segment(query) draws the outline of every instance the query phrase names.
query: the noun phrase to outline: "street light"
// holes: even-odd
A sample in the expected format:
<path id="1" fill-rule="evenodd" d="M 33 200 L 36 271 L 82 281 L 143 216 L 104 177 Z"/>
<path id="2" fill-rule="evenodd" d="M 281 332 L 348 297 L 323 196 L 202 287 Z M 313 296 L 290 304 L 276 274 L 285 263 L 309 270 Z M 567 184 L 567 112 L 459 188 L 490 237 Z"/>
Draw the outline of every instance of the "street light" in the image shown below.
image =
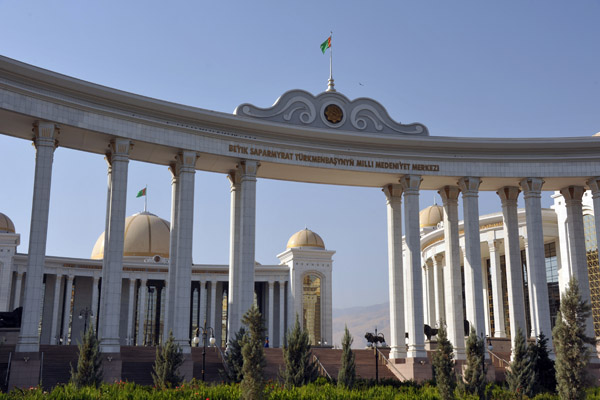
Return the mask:
<path id="1" fill-rule="evenodd" d="M 84 319 L 84 335 L 87 330 L 87 326 L 89 318 L 94 316 L 93 315 L 92 310 L 87 307 L 86 308 L 81 310 L 78 317 L 80 320 L 83 319 Z"/>
<path id="2" fill-rule="evenodd" d="M 206 345 L 206 341 L 208 332 L 210 332 L 210 338 L 209 340 L 210 346 L 214 346 L 216 341 L 214 334 L 214 328 L 206 326 L 206 319 L 204 322 L 204 327 L 198 327 L 195 331 L 195 335 L 192 341 L 195 347 L 198 347 L 200 340 L 200 334 L 202 334 L 203 347 L 202 356 L 202 381 L 205 381 L 205 363 Z"/>
<path id="3" fill-rule="evenodd" d="M 376 381 L 377 383 L 378 381 L 378 360 L 377 347 L 377 343 L 381 343 L 382 345 L 385 343 L 385 339 L 383 333 L 379 332 L 379 334 L 376 327 L 375 329 L 375 334 L 371 333 L 373 332 L 368 332 L 364 335 L 367 340 L 371 345 L 374 350 L 375 359 Z"/>

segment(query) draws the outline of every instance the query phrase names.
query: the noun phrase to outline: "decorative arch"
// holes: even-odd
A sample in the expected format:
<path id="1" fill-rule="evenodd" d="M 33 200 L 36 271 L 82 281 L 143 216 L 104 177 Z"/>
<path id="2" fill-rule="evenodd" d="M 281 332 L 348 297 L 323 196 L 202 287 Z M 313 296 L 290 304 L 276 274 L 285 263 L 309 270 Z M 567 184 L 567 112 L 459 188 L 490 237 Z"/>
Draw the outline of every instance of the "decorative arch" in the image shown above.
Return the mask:
<path id="1" fill-rule="evenodd" d="M 323 274 L 316 271 L 307 271 L 302 276 L 302 321 L 304 327 L 308 332 L 311 345 L 319 345 L 323 336 L 322 324 L 323 299 L 323 290 L 325 278 Z"/>

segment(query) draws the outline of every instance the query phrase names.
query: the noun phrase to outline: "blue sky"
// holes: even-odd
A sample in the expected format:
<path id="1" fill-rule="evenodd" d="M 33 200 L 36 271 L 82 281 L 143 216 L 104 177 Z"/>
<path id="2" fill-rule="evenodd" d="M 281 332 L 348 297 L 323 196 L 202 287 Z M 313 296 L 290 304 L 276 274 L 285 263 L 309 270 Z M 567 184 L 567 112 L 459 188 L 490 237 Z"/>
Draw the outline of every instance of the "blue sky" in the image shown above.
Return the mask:
<path id="1" fill-rule="evenodd" d="M 54 71 L 118 89 L 183 104 L 230 113 L 242 102 L 268 107 L 285 91 L 300 88 L 316 94 L 326 89 L 330 60 L 318 48 L 333 29 L 335 88 L 350 98 L 370 97 L 382 103 L 396 121 L 425 123 L 433 136 L 504 137 L 539 137 L 588 136 L 600 131 L 600 44 L 600 1 L 400 1 L 395 2 L 321 1 L 188 2 L 182 1 L 34 1 L 0 0 L 1 31 L 0 54 Z M 387 252 L 385 196 L 377 189 L 343 187 L 259 180 L 257 198 L 257 262 L 275 264 L 290 235 L 306 226 L 321 234 L 328 248 L 336 250 L 333 287 L 335 308 L 387 302 Z M 104 229 L 106 165 L 102 157 L 58 147 L 55 154 L 47 254 L 88 257 L 97 238 Z M 224 175 L 198 171 L 196 181 L 194 263 L 227 263 L 229 250 L 229 185 Z M 10 216 L 21 234 L 20 252 L 27 252 L 35 151 L 31 143 L 1 135 L 0 140 L 0 211 Z M 148 183 L 148 209 L 166 219 L 170 216 L 170 174 L 165 167 L 131 161 L 129 173 L 128 216 L 143 209 L 143 201 L 134 194 Z M 483 193 L 480 202 L 481 214 L 498 211 L 500 203 L 495 194 Z M 421 204 L 424 208 L 433 202 L 434 192 L 422 192 Z M 543 204 L 551 204 L 548 192 Z"/>

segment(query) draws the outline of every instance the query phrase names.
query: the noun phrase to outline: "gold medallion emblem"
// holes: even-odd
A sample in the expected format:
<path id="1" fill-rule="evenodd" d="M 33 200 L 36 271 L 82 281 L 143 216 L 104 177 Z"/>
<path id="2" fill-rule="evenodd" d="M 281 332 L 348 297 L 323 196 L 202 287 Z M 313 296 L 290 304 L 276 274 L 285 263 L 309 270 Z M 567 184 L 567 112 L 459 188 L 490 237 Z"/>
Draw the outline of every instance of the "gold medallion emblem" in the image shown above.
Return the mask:
<path id="1" fill-rule="evenodd" d="M 343 114 L 342 109 L 338 106 L 334 104 L 330 104 L 325 108 L 324 113 L 325 116 L 328 121 L 334 124 L 335 124 L 339 123 L 342 119 L 343 118 Z"/>

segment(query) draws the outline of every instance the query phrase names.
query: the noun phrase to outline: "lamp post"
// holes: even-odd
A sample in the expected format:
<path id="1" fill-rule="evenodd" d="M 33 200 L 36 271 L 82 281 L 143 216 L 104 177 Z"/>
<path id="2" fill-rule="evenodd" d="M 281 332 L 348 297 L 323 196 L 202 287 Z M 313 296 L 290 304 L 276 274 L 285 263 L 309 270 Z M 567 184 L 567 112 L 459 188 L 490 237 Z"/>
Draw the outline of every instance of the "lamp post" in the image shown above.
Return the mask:
<path id="1" fill-rule="evenodd" d="M 80 320 L 83 319 L 84 319 L 84 335 L 87 330 L 87 326 L 89 318 L 94 316 L 93 315 L 92 311 L 90 308 L 86 307 L 86 308 L 81 310 L 78 317 Z"/>
<path id="2" fill-rule="evenodd" d="M 369 332 L 368 331 L 365 335 L 366 340 L 367 338 L 368 343 L 370 343 L 374 351 L 375 359 L 376 382 L 378 382 L 378 360 L 377 347 L 377 343 L 380 343 L 384 344 L 385 343 L 385 339 L 383 333 L 379 332 L 379 334 L 376 327 L 375 329 L 375 333 Z"/>
<path id="3" fill-rule="evenodd" d="M 200 340 L 199 335 L 202 334 L 203 347 L 202 356 L 202 381 L 205 381 L 205 363 L 206 345 L 206 341 L 208 332 L 210 332 L 210 338 L 209 340 L 210 346 L 214 346 L 216 341 L 214 335 L 214 328 L 206 326 L 206 319 L 203 327 L 198 327 L 195 332 L 195 335 L 192 341 L 195 347 L 197 347 Z"/>

